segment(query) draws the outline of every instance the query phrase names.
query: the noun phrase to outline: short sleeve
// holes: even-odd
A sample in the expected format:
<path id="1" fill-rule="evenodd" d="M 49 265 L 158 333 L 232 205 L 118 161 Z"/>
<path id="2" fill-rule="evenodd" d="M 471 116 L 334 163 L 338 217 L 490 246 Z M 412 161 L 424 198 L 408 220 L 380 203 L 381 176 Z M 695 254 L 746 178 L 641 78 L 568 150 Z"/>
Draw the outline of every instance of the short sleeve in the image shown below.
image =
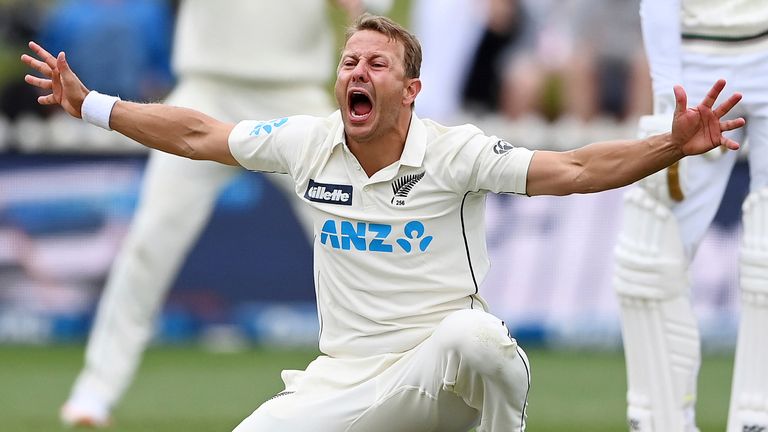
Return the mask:
<path id="1" fill-rule="evenodd" d="M 230 152 L 240 165 L 249 170 L 256 171 L 292 174 L 302 156 L 302 150 L 311 139 L 311 135 L 320 119 L 309 116 L 293 116 L 263 121 L 248 120 L 238 123 L 228 137 Z"/>
<path id="2" fill-rule="evenodd" d="M 496 137 L 477 135 L 467 143 L 464 150 L 473 158 L 472 165 L 473 169 L 468 180 L 468 190 L 475 191 L 483 190 L 500 193 L 526 194 L 528 169 L 534 152 L 522 147 L 517 147 L 506 141 Z"/>

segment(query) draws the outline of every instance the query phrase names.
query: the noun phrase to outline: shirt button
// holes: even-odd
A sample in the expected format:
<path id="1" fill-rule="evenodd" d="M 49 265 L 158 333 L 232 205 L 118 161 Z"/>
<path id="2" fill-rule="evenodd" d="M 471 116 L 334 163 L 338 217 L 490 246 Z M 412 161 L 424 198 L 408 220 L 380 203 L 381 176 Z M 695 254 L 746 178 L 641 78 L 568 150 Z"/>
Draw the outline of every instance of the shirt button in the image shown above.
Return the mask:
<path id="1" fill-rule="evenodd" d="M 366 186 L 362 189 L 366 192 L 370 191 L 370 186 Z"/>

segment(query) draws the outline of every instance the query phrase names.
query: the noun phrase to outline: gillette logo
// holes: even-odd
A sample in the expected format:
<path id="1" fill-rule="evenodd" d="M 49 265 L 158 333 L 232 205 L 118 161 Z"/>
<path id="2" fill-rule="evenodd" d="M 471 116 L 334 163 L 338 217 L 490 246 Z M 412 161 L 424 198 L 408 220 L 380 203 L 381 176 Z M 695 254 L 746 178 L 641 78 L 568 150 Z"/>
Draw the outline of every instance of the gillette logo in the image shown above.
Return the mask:
<path id="1" fill-rule="evenodd" d="M 304 197 L 310 201 L 331 204 L 352 206 L 352 185 L 342 185 L 318 183 L 311 179 L 310 179 L 308 187 L 305 193 Z"/>

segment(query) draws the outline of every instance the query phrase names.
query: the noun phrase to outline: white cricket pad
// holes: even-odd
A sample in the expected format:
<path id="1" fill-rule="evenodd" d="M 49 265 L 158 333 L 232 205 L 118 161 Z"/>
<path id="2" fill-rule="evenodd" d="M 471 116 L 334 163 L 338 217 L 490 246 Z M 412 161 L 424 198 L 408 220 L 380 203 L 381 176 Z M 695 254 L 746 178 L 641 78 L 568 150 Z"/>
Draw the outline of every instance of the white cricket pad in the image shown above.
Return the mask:
<path id="1" fill-rule="evenodd" d="M 696 395 L 696 380 L 700 363 L 700 345 L 698 327 L 690 304 L 687 272 L 688 262 L 684 252 L 676 219 L 667 206 L 653 196 L 642 186 L 629 191 L 625 196 L 623 226 L 615 251 L 616 266 L 614 282 L 621 304 L 622 326 L 628 383 L 628 418 L 630 430 L 641 432 L 697 432 L 694 422 L 694 407 Z"/>
<path id="2" fill-rule="evenodd" d="M 743 234 L 740 264 L 741 304 L 741 315 L 734 368 L 728 426 L 728 432 L 768 432 L 768 365 L 768 298 L 768 188 L 749 194 L 743 205 Z"/>

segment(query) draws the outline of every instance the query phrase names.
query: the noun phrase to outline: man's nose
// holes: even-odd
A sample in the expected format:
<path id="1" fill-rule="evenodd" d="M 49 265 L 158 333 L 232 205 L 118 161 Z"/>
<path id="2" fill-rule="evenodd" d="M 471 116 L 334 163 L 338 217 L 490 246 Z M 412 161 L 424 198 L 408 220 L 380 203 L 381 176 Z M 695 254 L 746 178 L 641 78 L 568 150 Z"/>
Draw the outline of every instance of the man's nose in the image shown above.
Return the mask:
<path id="1" fill-rule="evenodd" d="M 367 67 L 364 62 L 359 62 L 353 71 L 352 79 L 356 82 L 368 82 L 368 74 Z"/>

